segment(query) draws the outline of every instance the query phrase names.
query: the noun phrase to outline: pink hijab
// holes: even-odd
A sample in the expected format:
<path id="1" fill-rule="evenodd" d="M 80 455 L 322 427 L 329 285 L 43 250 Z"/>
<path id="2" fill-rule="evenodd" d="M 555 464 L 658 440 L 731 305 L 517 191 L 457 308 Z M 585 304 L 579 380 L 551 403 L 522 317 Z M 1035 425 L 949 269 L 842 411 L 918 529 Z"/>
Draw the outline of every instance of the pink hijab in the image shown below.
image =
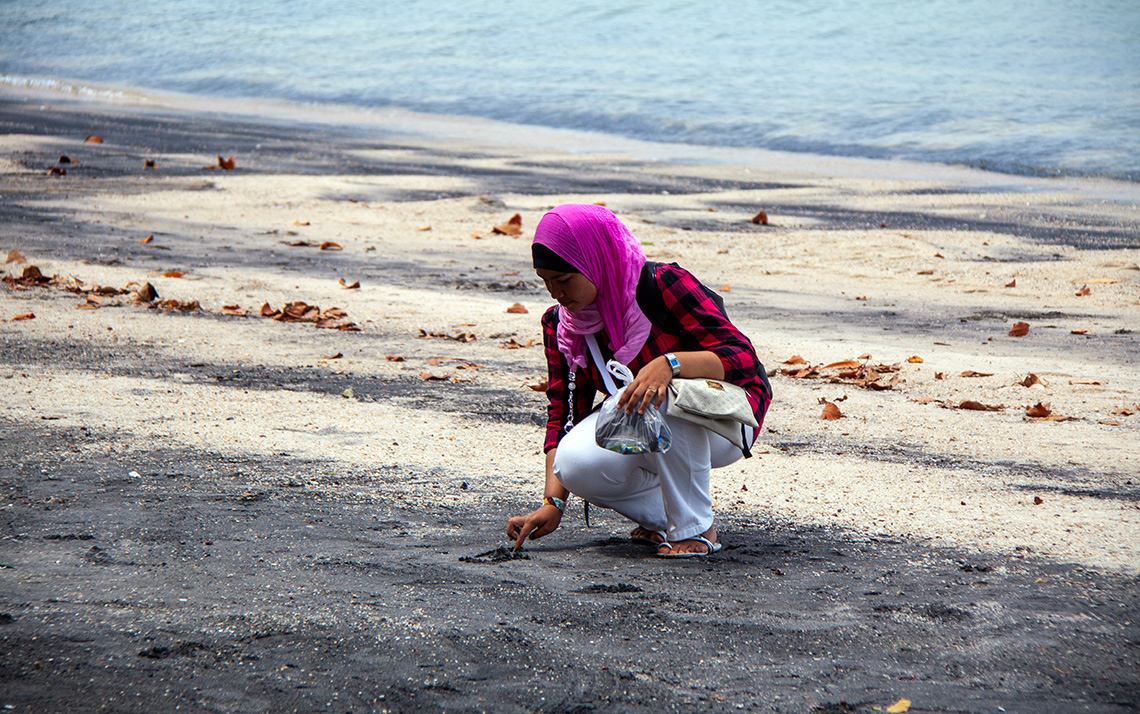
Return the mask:
<path id="1" fill-rule="evenodd" d="M 646 260 L 639 241 L 608 209 L 595 205 L 566 204 L 553 209 L 544 215 L 536 227 L 534 242 L 545 246 L 569 263 L 597 287 L 597 298 L 592 305 L 574 314 L 559 306 L 558 347 L 573 368 L 585 367 L 588 359 L 588 349 L 583 336 L 605 328 L 617 361 L 628 365 L 644 346 L 652 325 L 636 303 L 636 289 L 641 270 Z"/>

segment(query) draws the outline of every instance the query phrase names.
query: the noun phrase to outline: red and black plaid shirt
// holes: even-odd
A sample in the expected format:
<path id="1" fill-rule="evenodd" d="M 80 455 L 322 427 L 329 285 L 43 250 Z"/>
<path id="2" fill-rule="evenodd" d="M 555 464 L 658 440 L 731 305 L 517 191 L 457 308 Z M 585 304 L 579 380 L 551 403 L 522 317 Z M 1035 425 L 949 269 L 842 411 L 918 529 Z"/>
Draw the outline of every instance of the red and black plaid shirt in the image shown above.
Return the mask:
<path id="1" fill-rule="evenodd" d="M 634 374 L 651 361 L 667 352 L 710 351 L 718 355 L 724 367 L 725 380 L 745 389 L 758 423 L 762 423 L 772 397 L 768 383 L 760 377 L 759 370 L 763 368 L 749 339 L 733 325 L 702 289 L 699 281 L 683 269 L 673 265 L 660 264 L 656 272 L 656 280 L 665 304 L 681 325 L 682 334 L 674 334 L 654 323 L 645 345 L 629 366 Z M 569 369 L 565 356 L 557 349 L 558 305 L 548 308 L 542 318 L 545 354 L 548 362 L 549 385 L 546 391 L 549 400 L 544 452 L 554 448 L 563 437 L 567 420 Z M 586 367 L 576 372 L 574 394 L 574 424 L 591 412 L 598 391 L 606 391 L 595 361 L 588 358 Z M 603 331 L 597 339 L 605 359 L 612 359 L 612 351 Z"/>

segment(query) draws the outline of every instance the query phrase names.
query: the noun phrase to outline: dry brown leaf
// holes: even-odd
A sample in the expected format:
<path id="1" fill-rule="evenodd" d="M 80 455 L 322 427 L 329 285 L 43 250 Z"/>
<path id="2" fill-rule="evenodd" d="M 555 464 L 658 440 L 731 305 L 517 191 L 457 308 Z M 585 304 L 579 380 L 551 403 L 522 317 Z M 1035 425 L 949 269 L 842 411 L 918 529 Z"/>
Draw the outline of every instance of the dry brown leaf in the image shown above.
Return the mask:
<path id="1" fill-rule="evenodd" d="M 404 362 L 405 358 L 403 356 L 392 354 L 386 355 L 386 360 L 392 362 Z"/>
<path id="2" fill-rule="evenodd" d="M 1107 384 L 1107 382 L 1103 380 L 1087 379 L 1077 379 L 1075 380 L 1070 380 L 1070 385 L 1082 385 L 1103 386 Z"/>
<path id="3" fill-rule="evenodd" d="M 311 225 L 310 221 L 303 221 L 303 222 L 298 219 L 299 220 L 295 220 L 293 225 L 298 226 L 309 226 Z"/>
<path id="4" fill-rule="evenodd" d="M 10 321 L 20 321 L 34 319 L 36 317 L 34 313 L 25 313 L 14 316 Z"/>
<path id="5" fill-rule="evenodd" d="M 936 372 L 935 377 L 936 380 L 943 380 L 946 378 L 945 373 L 941 372 Z"/>
<path id="6" fill-rule="evenodd" d="M 13 248 L 8 254 L 5 263 L 11 263 L 22 264 L 26 263 L 26 260 L 19 250 Z"/>
<path id="7" fill-rule="evenodd" d="M 1076 296 L 1086 296 L 1091 294 L 1091 290 L 1086 284 L 1082 288 L 1075 293 Z"/>
<path id="8" fill-rule="evenodd" d="M 330 241 L 326 241 L 320 245 L 320 249 L 322 250 L 339 251 L 344 249 L 338 244 Z"/>
<path id="9" fill-rule="evenodd" d="M 901 714 L 908 711 L 911 706 L 911 701 L 907 699 L 901 699 L 886 709 L 889 714 Z"/>
<path id="10" fill-rule="evenodd" d="M 919 275 L 933 275 L 935 271 L 931 269 L 927 270 L 918 271 L 917 273 Z"/>
<path id="11" fill-rule="evenodd" d="M 148 244 L 152 242 L 153 240 L 153 234 L 152 234 L 138 241 L 136 241 L 140 244 Z"/>
<path id="12" fill-rule="evenodd" d="M 516 213 L 505 224 L 493 227 L 491 232 L 496 234 L 514 236 L 519 236 L 522 232 L 522 218 L 520 214 Z"/>
<path id="13" fill-rule="evenodd" d="M 1016 279 L 1014 279 L 1009 283 L 1007 284 L 1003 287 L 1010 288 L 1016 287 Z"/>
<path id="14" fill-rule="evenodd" d="M 1006 406 L 1002 405 L 993 406 L 991 405 L 986 405 L 973 400 L 966 400 L 961 402 L 958 406 L 959 409 L 978 411 L 983 411 L 994 412 L 1003 410 Z"/>
<path id="15" fill-rule="evenodd" d="M 1121 426 L 1121 422 L 1117 420 L 1106 419 L 1104 420 L 1098 420 L 1098 423 L 1104 425 L 1117 426 Z"/>
<path id="16" fill-rule="evenodd" d="M 532 384 L 527 385 L 530 389 L 539 392 L 544 392 L 548 389 L 550 380 L 546 379 L 539 382 Z"/>
<path id="17" fill-rule="evenodd" d="M 303 240 L 296 240 L 298 241 L 286 242 L 282 241 L 286 245 L 290 247 L 315 247 L 318 245 L 315 243 Z"/>
<path id="18" fill-rule="evenodd" d="M 279 310 L 273 309 L 267 301 L 260 309 L 260 314 L 262 317 L 275 318 L 281 314 Z"/>
<path id="19" fill-rule="evenodd" d="M 1027 416 L 1026 420 L 1030 421 L 1049 422 L 1079 421 L 1076 417 L 1053 414 L 1049 415 L 1049 416 L 1037 418 L 1038 417 L 1031 417 Z"/>
<path id="20" fill-rule="evenodd" d="M 1026 410 L 1026 415 L 1030 417 L 1039 418 L 1051 416 L 1052 412 L 1049 404 L 1038 402 L 1035 406 L 1027 407 Z"/>
<path id="21" fill-rule="evenodd" d="M 235 304 L 233 305 L 224 305 L 220 311 L 220 314 L 230 316 L 246 317 L 248 315 L 248 311 L 240 307 L 240 305 Z"/>
<path id="22" fill-rule="evenodd" d="M 983 373 L 971 370 L 961 372 L 960 377 L 967 377 L 976 378 L 993 376 L 993 373 Z"/>
<path id="23" fill-rule="evenodd" d="M 140 288 L 134 292 L 134 299 L 135 299 L 141 302 L 150 302 L 159 298 L 158 293 L 151 283 L 147 282 Z"/>
<path id="24" fill-rule="evenodd" d="M 515 349 L 528 348 L 534 345 L 534 339 L 530 340 L 526 343 L 521 343 L 512 338 L 509 340 L 501 344 L 502 349 Z"/>
<path id="25" fill-rule="evenodd" d="M 186 273 L 179 271 L 171 271 L 163 273 L 162 274 L 163 277 L 172 278 L 179 278 L 183 277 Z"/>
<path id="26" fill-rule="evenodd" d="M 1090 279 L 1086 281 L 1089 284 L 1116 284 L 1120 282 L 1120 279 L 1102 278 L 1097 279 Z"/>
<path id="27" fill-rule="evenodd" d="M 1009 336 L 1020 337 L 1026 336 L 1029 332 L 1029 324 L 1025 322 L 1016 322 L 1010 330 L 1008 334 Z"/>
<path id="28" fill-rule="evenodd" d="M 758 225 L 769 225 L 769 219 L 767 214 L 764 210 L 761 210 L 749 220 L 751 222 Z"/>
<path id="29" fill-rule="evenodd" d="M 935 252 L 934 257 L 938 258 L 943 259 L 946 257 L 940 253 L 936 253 Z"/>
<path id="30" fill-rule="evenodd" d="M 52 167 L 48 172 L 48 176 L 67 176 L 67 170 L 56 167 Z"/>
<path id="31" fill-rule="evenodd" d="M 84 141 L 86 143 L 100 144 L 104 143 L 103 137 L 93 134 L 86 137 Z"/>
<path id="32" fill-rule="evenodd" d="M 218 167 L 224 170 L 234 170 L 236 163 L 236 157 L 232 156 L 227 159 L 223 159 L 219 154 L 218 159 Z"/>
<path id="33" fill-rule="evenodd" d="M 73 162 L 69 156 L 65 155 L 61 155 L 58 160 L 58 164 L 72 164 Z"/>
<path id="34" fill-rule="evenodd" d="M 915 355 L 908 358 L 907 363 L 922 363 L 925 361 L 919 356 Z"/>
<path id="35" fill-rule="evenodd" d="M 420 232 L 425 232 L 433 230 L 431 225 L 421 227 L 416 230 Z"/>
<path id="36" fill-rule="evenodd" d="M 529 314 L 527 308 L 520 303 L 514 303 L 506 309 L 506 312 L 512 314 Z"/>
<path id="37" fill-rule="evenodd" d="M 322 359 L 329 360 L 342 359 L 343 355 L 340 351 L 335 354 L 322 357 Z"/>
<path id="38" fill-rule="evenodd" d="M 350 284 L 346 283 L 345 279 L 341 278 L 339 281 L 339 284 L 346 289 L 360 289 L 360 284 L 358 280 Z"/>
<path id="39" fill-rule="evenodd" d="M 807 363 L 800 355 L 794 355 L 782 363 L 784 364 L 793 365 L 804 364 Z"/>
<path id="40" fill-rule="evenodd" d="M 151 159 L 146 159 L 144 165 L 144 170 L 149 169 L 156 169 L 156 164 L 155 160 Z"/>
<path id="41" fill-rule="evenodd" d="M 823 420 L 836 420 L 841 418 L 844 416 L 836 404 L 827 401 L 823 399 L 819 400 L 823 405 L 822 413 L 820 418 Z"/>
<path id="42" fill-rule="evenodd" d="M 1122 407 L 1114 410 L 1112 415 L 1129 416 L 1134 415 L 1135 411 L 1126 407 Z"/>
<path id="43" fill-rule="evenodd" d="M 1018 384 L 1024 387 L 1031 387 L 1035 385 L 1047 386 L 1046 382 L 1035 374 L 1031 373 Z"/>
<path id="44" fill-rule="evenodd" d="M 1079 335 L 1087 335 L 1092 334 L 1090 329 L 1086 328 L 1079 328 L 1071 330 L 1070 334 Z"/>
<path id="45" fill-rule="evenodd" d="M 428 372 L 420 372 L 419 379 L 426 381 L 445 381 L 451 378 L 447 375 L 439 375 Z"/>
<path id="46" fill-rule="evenodd" d="M 846 360 L 837 362 L 835 362 L 824 366 L 820 369 L 851 369 L 861 367 L 861 363 L 855 360 Z"/>

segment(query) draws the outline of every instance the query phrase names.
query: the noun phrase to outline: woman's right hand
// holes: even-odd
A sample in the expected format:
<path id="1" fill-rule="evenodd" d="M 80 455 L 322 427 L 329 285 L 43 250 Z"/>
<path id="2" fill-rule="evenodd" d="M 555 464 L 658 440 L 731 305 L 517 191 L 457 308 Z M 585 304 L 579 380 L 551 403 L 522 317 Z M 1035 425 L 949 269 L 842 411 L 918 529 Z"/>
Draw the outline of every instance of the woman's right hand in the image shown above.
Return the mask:
<path id="1" fill-rule="evenodd" d="M 563 513 L 555 506 L 546 504 L 526 516 L 516 516 L 508 519 L 507 538 L 515 542 L 515 550 L 519 549 L 527 538 L 537 539 L 549 534 L 558 529 Z"/>

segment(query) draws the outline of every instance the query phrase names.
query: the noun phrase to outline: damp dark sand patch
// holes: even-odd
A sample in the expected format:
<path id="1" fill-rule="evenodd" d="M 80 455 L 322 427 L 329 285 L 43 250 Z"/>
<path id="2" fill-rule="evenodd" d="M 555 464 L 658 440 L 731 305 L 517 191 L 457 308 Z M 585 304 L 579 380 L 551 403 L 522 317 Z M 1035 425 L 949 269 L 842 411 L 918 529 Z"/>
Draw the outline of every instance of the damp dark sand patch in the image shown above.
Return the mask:
<path id="1" fill-rule="evenodd" d="M 331 700 L 348 710 L 463 711 L 807 711 L 826 702 L 862 702 L 868 712 L 907 697 L 919 708 L 953 700 L 956 711 L 983 712 L 996 708 L 1123 712 L 1134 710 L 1135 672 L 1119 663 L 1135 659 L 1140 598 L 1137 578 L 1105 575 L 1084 568 L 998 553 L 966 553 L 905 538 L 882 538 L 755 517 L 722 519 L 719 525 L 727 547 L 716 559 L 673 562 L 634 552 L 627 539 L 598 539 L 597 532 L 629 527 L 605 512 L 590 531 L 569 514 L 561 531 L 528 547 L 526 567 L 495 567 L 458 559 L 463 551 L 494 557 L 506 518 L 528 507 L 491 495 L 477 507 L 448 511 L 406 507 L 395 497 L 361 505 L 327 491 L 287 486 L 286 480 L 306 481 L 321 464 L 182 449 L 138 451 L 129 435 L 95 434 L 8 422 L 0 446 L 0 519 L 9 587 L 0 589 L 0 612 L 11 618 L 0 630 L 5 701 L 20 710 L 71 711 L 109 702 L 126 712 L 152 711 L 157 700 L 168 708 L 236 710 L 320 710 Z M 92 541 L 44 540 L 43 534 L 90 533 L 99 547 L 133 568 L 88 561 Z M 142 478 L 121 478 L 125 461 L 135 465 Z M 241 493 L 252 490 L 267 497 L 242 503 Z"/>

